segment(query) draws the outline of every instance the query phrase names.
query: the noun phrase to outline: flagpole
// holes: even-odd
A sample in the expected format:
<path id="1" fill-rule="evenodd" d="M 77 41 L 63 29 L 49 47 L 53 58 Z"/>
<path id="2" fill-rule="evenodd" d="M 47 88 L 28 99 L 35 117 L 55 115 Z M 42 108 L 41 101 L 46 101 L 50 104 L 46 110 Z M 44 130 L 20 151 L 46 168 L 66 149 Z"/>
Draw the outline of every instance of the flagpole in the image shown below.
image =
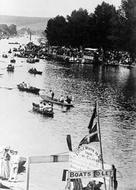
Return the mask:
<path id="1" fill-rule="evenodd" d="M 96 103 L 97 114 L 98 118 L 98 128 L 100 143 L 100 148 L 101 160 L 102 166 L 102 170 L 104 170 L 104 166 L 103 153 L 102 147 L 101 134 L 100 125 L 99 114 L 98 101 Z M 106 181 L 104 176 L 103 180 L 104 178 L 104 182 L 105 190 L 107 190 Z"/>

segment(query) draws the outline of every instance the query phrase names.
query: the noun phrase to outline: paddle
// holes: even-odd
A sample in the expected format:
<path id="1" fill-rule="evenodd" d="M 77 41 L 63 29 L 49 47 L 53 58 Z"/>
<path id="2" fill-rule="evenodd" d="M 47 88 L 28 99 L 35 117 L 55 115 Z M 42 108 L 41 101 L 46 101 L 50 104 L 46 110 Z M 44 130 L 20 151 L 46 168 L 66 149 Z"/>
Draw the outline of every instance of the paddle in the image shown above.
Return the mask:
<path id="1" fill-rule="evenodd" d="M 9 90 L 15 89 L 16 88 L 10 87 L 4 87 L 0 86 L 0 88 L 6 89 Z"/>

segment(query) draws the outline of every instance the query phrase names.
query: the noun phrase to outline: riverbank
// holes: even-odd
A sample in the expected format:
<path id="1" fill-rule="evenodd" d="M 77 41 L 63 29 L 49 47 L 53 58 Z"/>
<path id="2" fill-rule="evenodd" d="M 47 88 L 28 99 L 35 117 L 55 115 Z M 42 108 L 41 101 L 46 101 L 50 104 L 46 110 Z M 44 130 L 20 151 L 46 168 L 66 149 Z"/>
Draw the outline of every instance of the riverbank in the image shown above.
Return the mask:
<path id="1" fill-rule="evenodd" d="M 77 64 L 87 64 L 113 66 L 124 66 L 130 68 L 135 67 L 135 60 L 132 61 L 132 59 L 129 54 L 128 52 L 122 51 L 115 51 L 111 50 L 105 51 L 105 54 L 103 51 L 96 48 L 86 48 L 82 49 L 74 48 L 69 48 L 57 46 L 47 46 L 47 44 L 46 43 L 42 43 L 42 40 L 38 39 L 36 39 L 36 36 L 33 36 L 33 40 L 31 41 L 30 42 L 29 36 L 25 36 L 28 38 L 28 42 L 24 44 L 20 44 L 20 46 L 14 50 L 14 49 L 11 51 L 15 51 L 14 56 L 22 58 L 34 58 L 57 61 L 63 63 L 64 65 Z"/>

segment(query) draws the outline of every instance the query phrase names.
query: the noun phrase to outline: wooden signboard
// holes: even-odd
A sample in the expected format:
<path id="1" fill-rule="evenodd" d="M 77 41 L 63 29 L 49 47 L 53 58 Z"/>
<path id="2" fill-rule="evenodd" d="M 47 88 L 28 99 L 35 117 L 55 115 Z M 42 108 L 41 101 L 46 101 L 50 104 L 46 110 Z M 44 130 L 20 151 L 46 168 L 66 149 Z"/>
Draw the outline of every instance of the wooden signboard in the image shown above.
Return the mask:
<path id="1" fill-rule="evenodd" d="M 90 170 L 86 171 L 69 171 L 69 177 L 70 179 L 85 178 L 93 178 L 108 177 L 112 177 L 113 175 L 113 171 L 111 170 L 103 170 L 105 171 L 101 170 Z"/>

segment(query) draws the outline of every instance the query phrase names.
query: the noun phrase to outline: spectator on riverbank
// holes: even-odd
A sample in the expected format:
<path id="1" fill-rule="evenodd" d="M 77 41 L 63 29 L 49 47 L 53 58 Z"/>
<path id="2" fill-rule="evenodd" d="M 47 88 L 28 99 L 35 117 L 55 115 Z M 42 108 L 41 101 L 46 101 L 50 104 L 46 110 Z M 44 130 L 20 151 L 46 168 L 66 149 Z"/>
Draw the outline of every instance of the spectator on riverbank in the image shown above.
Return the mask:
<path id="1" fill-rule="evenodd" d="M 19 164 L 20 158 L 17 151 L 13 151 L 12 156 L 11 154 L 10 167 L 10 174 L 9 181 L 14 181 L 15 182 L 17 178 Z"/>
<path id="2" fill-rule="evenodd" d="M 10 165 L 10 174 L 9 181 L 14 181 L 15 182 L 17 178 L 19 164 L 20 158 L 17 151 L 13 151 L 11 156 Z"/>
<path id="3" fill-rule="evenodd" d="M 6 147 L 3 152 L 1 166 L 1 175 L 2 179 L 8 179 L 10 175 L 10 157 L 11 159 L 10 151 L 10 147 Z"/>

